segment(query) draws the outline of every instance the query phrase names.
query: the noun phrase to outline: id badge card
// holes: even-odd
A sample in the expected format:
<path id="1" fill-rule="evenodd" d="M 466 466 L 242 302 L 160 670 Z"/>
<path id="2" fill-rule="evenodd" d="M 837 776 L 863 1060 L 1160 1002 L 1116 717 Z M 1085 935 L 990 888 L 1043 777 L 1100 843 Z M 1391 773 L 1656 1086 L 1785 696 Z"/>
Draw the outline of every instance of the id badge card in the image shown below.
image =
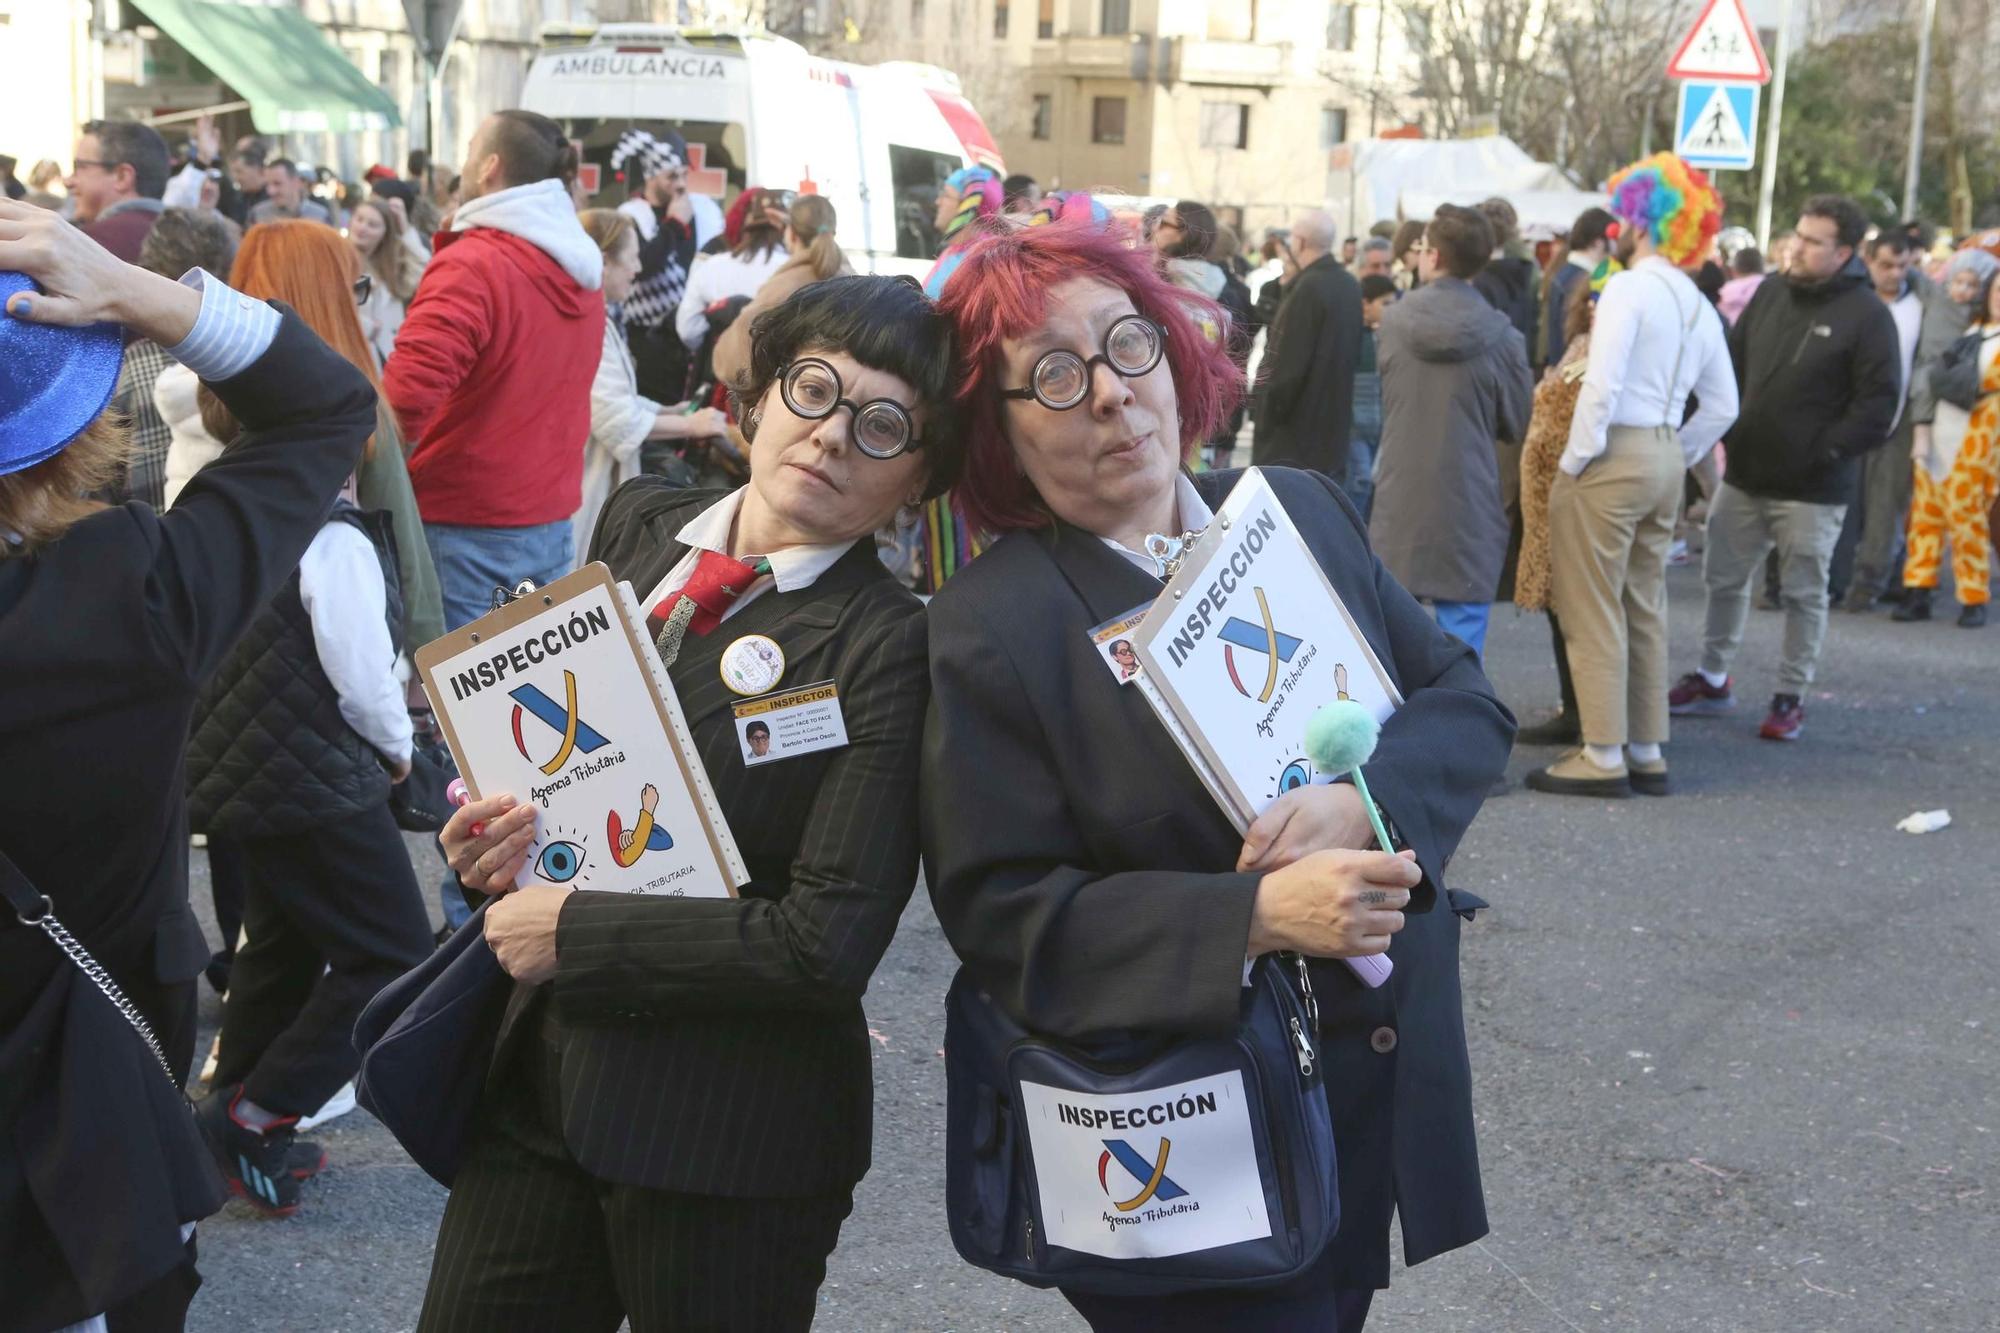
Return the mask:
<path id="1" fill-rule="evenodd" d="M 740 701 L 732 706 L 744 764 L 753 767 L 844 746 L 848 743 L 836 682 L 828 681 Z"/>
<path id="2" fill-rule="evenodd" d="M 1152 605 L 1149 601 L 1090 629 L 1088 634 L 1094 647 L 1120 686 L 1130 686 L 1142 675 L 1143 669 L 1131 637 L 1145 618 Z"/>

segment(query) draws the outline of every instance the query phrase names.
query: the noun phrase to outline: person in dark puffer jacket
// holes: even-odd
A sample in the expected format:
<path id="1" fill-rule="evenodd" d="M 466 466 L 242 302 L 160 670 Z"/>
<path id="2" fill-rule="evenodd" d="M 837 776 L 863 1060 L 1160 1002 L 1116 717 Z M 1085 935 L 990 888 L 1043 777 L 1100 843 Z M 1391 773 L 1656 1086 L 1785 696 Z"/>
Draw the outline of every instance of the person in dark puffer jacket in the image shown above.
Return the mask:
<path id="1" fill-rule="evenodd" d="M 187 759 L 191 825 L 228 838 L 240 851 L 247 877 L 243 944 L 233 966 L 216 1072 L 198 1113 L 233 1190 L 267 1214 L 288 1215 L 298 1207 L 301 1180 L 325 1164 L 319 1149 L 296 1141 L 296 1124 L 328 1101 L 357 1071 L 351 1032 L 363 1006 L 379 989 L 426 957 L 432 941 L 422 895 L 388 804 L 390 786 L 408 773 L 413 732 L 396 670 L 401 607 L 388 520 L 342 502 L 315 537 L 292 578 L 246 632 L 200 698 Z"/>

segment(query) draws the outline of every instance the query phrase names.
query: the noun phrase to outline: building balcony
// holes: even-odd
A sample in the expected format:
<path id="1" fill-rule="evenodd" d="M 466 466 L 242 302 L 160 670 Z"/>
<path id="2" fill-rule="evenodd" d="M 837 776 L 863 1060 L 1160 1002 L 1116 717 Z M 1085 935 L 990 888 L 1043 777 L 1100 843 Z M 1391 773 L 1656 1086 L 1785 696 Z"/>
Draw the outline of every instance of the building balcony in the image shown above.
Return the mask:
<path id="1" fill-rule="evenodd" d="M 1147 78 L 1151 71 L 1151 40 L 1139 33 L 1114 36 L 1066 35 L 1036 43 L 1031 49 L 1030 67 L 1037 72 L 1083 78 Z"/>
<path id="2" fill-rule="evenodd" d="M 1182 39 L 1176 42 L 1168 76 L 1178 82 L 1260 87 L 1274 86 L 1284 82 L 1287 70 L 1288 46 L 1236 41 Z"/>

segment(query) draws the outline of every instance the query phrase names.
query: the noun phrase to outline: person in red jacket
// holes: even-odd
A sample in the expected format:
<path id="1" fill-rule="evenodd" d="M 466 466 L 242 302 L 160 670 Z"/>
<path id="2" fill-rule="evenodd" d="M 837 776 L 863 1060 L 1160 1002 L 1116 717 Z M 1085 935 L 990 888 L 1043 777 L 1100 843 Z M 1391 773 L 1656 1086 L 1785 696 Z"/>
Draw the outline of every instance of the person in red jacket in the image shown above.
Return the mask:
<path id="1" fill-rule="evenodd" d="M 505 110 L 486 118 L 472 139 L 463 176 L 464 201 L 434 239 L 435 255 L 411 304 L 382 378 L 384 393 L 414 448 L 408 468 L 439 577 L 447 630 L 465 624 L 489 610 L 494 589 L 529 580 L 541 585 L 567 573 L 575 563 L 570 518 L 580 504 L 584 452 L 590 428 L 590 390 L 600 357 L 605 316 L 601 252 L 576 217 L 569 190 L 579 165 L 576 151 L 556 123 L 531 111 Z"/>

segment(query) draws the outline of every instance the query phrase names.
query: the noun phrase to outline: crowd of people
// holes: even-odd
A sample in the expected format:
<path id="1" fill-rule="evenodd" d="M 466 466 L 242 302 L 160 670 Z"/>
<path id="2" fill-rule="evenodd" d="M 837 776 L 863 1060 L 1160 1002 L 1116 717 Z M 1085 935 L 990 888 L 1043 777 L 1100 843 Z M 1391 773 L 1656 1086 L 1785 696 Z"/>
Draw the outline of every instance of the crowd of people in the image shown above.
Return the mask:
<path id="1" fill-rule="evenodd" d="M 60 393 L 0 401 L 0 762 L 42 774 L 0 856 L 13 924 L 0 930 L 0 1108 L 21 1125 L 66 1126 L 90 1096 L 92 1133 L 0 1139 L 0 1252 L 22 1328 L 178 1329 L 195 1286 L 193 1227 L 230 1192 L 275 1217 L 296 1212 L 328 1157 L 301 1129 L 342 1104 L 361 1008 L 458 929 L 479 937 L 511 981 L 479 1052 L 478 1112 L 441 1226 L 419 1329 L 804 1327 L 869 1155 L 871 1087 L 862 995 L 922 870 L 963 980 L 1030 1032 L 1073 1049 L 1155 1053 L 1246 1025 L 1246 958 L 1295 958 L 1305 1093 L 1334 1129 L 1341 1241 L 1253 1280 L 1053 1281 L 1094 1328 L 1361 1326 L 1388 1273 L 1392 1208 L 1413 1264 L 1485 1233 L 1456 966 L 1459 927 L 1484 903 L 1445 885 L 1444 867 L 1520 742 L 1564 747 L 1527 785 L 1560 796 L 1667 795 L 1669 717 L 1726 713 L 1752 594 L 1768 575 L 1787 623 L 1764 737 L 1797 740 L 1832 606 L 1928 619 L 1948 546 L 1961 626 L 1985 623 L 2000 450 L 2000 236 L 1934 257 L 1921 227 L 1876 230 L 1851 200 L 1817 196 L 1767 257 L 1723 228 L 1720 196 L 1671 153 L 1634 163 L 1538 257 L 1503 198 L 1346 236 L 1317 209 L 1248 246 L 1214 208 L 1188 198 L 1124 219 L 1093 198 L 969 165 L 940 182 L 928 281 L 853 274 L 828 200 L 748 183 L 727 207 L 689 189 L 687 143 L 634 128 L 613 154 L 632 195 L 620 208 L 580 208 L 578 148 L 554 121 L 513 109 L 484 120 L 453 177 L 422 160 L 332 189 L 256 138 L 224 152 L 206 121 L 177 152 L 139 123 L 86 124 L 61 197 L 42 168 L 0 210 L 0 273 L 14 273 L 0 343 L 49 366 Z M 502 792 L 457 809 L 440 831 L 439 935 L 399 833 L 450 760 L 410 665 L 414 649 L 593 559 L 638 592 L 676 691 L 713 694 L 725 623 L 787 643 L 796 679 L 837 682 L 847 742 L 824 755 L 751 769 L 727 709 L 690 708 L 694 741 L 752 877 L 735 899 L 611 896 L 520 880 L 537 836 L 536 805 Z M 1260 467 L 1402 698 L 1366 771 L 1386 824 L 1348 781 L 1289 789 L 1240 835 L 1092 640 L 1093 628 L 1160 594 L 1165 535 L 1204 531 L 1230 487 L 1244 430 Z M 1493 605 L 1548 613 L 1561 711 L 1520 734 L 1482 669 Z M 1706 601 L 1702 660 L 1670 683 L 1665 578 L 1699 546 Z M 179 1084 L 194 1070 L 194 980 L 205 972 L 227 1004 L 192 1117 L 124 1027 L 129 1019 Z M 186 901 L 190 836 L 206 842 L 222 948 L 205 945 Z M 991 1156 L 1005 1111 L 950 1121 L 949 1152 Z M 1000 1271 L 1047 1262 L 1030 1222 L 994 1241 Z M 1388 952 L 1394 975 L 1371 989 L 1335 962 Z M 62 956 L 61 937 L 94 955 L 106 985 Z"/>

